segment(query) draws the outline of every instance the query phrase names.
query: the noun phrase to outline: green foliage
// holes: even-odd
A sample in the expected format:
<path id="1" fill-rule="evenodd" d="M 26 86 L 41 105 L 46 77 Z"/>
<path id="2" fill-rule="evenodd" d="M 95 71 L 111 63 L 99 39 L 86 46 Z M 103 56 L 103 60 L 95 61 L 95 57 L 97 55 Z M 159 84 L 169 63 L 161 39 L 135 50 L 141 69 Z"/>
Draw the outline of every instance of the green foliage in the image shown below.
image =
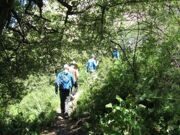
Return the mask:
<path id="1" fill-rule="evenodd" d="M 123 99 L 118 96 L 116 96 L 117 101 L 118 99 L 119 104 L 115 105 L 113 105 L 110 103 L 106 105 L 107 106 L 105 107 L 110 109 L 110 112 L 106 114 L 105 115 L 105 116 L 100 119 L 100 124 L 102 131 L 104 135 L 109 135 L 109 134 L 113 135 L 120 134 L 136 134 L 140 135 L 141 134 L 140 129 L 141 122 L 139 117 L 138 119 L 138 115 L 135 108 L 134 108 L 135 106 L 130 102 L 126 100 L 127 101 L 123 101 Z"/>
<path id="2" fill-rule="evenodd" d="M 44 75 L 40 75 L 39 77 L 37 76 L 31 76 L 26 80 L 24 81 L 24 85 L 25 83 L 27 89 L 25 90 L 29 91 L 27 95 L 23 97 L 23 99 L 18 103 L 11 105 L 9 105 L 7 109 L 6 107 L 6 112 L 2 111 L 1 110 L 1 115 L 3 115 L 1 118 L 2 127 L 1 128 L 1 133 L 4 134 L 28 134 L 38 132 L 44 127 L 50 124 L 52 119 L 54 119 L 54 118 L 56 114 L 56 110 L 59 103 L 59 97 L 55 95 L 53 86 L 49 85 L 49 77 Z"/>
<path id="3" fill-rule="evenodd" d="M 82 95 L 84 96 L 81 96 L 78 105 L 78 109 L 77 107 L 76 112 L 80 112 L 82 113 L 86 110 L 88 110 L 92 113 L 94 113 L 99 110 L 94 110 L 97 106 L 98 107 L 98 104 L 94 104 L 97 102 L 102 103 L 103 101 L 104 105 L 109 102 L 104 101 L 106 100 L 106 98 L 103 98 L 107 95 L 104 93 L 109 92 L 107 88 L 107 91 L 101 91 L 102 87 L 106 86 L 106 83 L 101 80 L 104 80 L 105 78 L 106 75 L 107 77 L 108 72 L 112 65 L 112 64 L 110 60 L 111 59 L 103 58 L 100 64 L 100 67 L 98 67 L 98 72 L 96 73 L 90 74 L 85 71 L 87 70 L 83 70 L 81 71 L 80 82 L 80 89 L 82 89 Z M 101 108 L 103 107 L 104 109 L 104 106 L 99 106 Z M 106 68 L 100 68 L 104 66 Z M 102 98 L 105 99 L 105 100 L 101 100 Z M 98 98 L 94 99 L 93 98 L 97 97 Z M 91 102 L 91 97 L 92 99 L 92 101 L 94 102 Z M 93 101 L 93 100 L 97 100 L 98 101 Z M 91 111 L 91 109 L 92 108 L 94 109 Z M 97 96 L 99 95 L 100 97 Z M 103 93 L 105 94 L 102 94 Z M 75 114 L 76 116 L 76 113 Z"/>
<path id="4" fill-rule="evenodd" d="M 41 126 L 47 125 L 54 114 L 54 107 L 57 106 L 57 101 L 53 96 L 52 84 L 55 79 L 47 79 L 47 76 L 36 77 L 35 74 L 45 73 L 52 73 L 55 68 L 62 67 L 64 63 L 68 63 L 73 60 L 77 61 L 80 68 L 81 75 L 79 81 L 81 92 L 83 93 L 78 102 L 78 106 L 74 113 L 74 117 L 81 117 L 84 112 L 89 112 L 91 117 L 88 126 L 90 134 L 144 134 L 148 135 L 152 134 L 173 135 L 179 133 L 179 93 L 179 76 L 180 72 L 179 67 L 179 11 L 180 1 L 159 1 L 153 2 L 149 1 L 117 0 L 100 0 L 88 2 L 82 0 L 74 2 L 66 1 L 68 5 L 75 4 L 72 8 L 67 9 L 63 4 L 57 1 L 52 1 L 46 4 L 46 8 L 43 8 L 42 17 L 38 13 L 38 6 L 32 6 L 28 9 L 29 14 L 25 14 L 26 5 L 21 5 L 20 1 L 3 1 L 0 5 L 5 5 L 9 7 L 1 10 L 0 11 L 0 46 L 0 124 L 0 134 L 35 134 L 35 130 L 39 130 Z M 87 74 L 85 68 L 85 63 L 92 53 L 96 54 L 100 63 L 97 74 Z M 121 60 L 115 61 L 109 58 L 114 42 L 118 46 L 121 53 Z M 12 15 L 13 19 L 11 19 L 9 11 L 12 7 L 16 11 L 18 16 Z M 66 25 L 65 22 L 66 13 L 69 13 Z M 115 99 L 116 95 L 120 97 Z M 7 28 L 3 27 L 7 24 Z M 18 23 L 15 23 L 15 18 Z"/>
<path id="5" fill-rule="evenodd" d="M 98 74 L 96 79 L 91 83 L 91 81 L 86 82 L 86 87 L 83 86 L 84 90 L 83 97 L 81 97 L 79 101 L 79 105 L 77 108 L 75 116 L 80 117 L 85 112 L 89 112 L 91 118 L 88 123 L 93 123 L 93 125 L 88 125 L 88 130 L 89 128 L 91 134 L 101 133 L 108 134 L 149 134 L 153 133 L 158 134 L 177 134 L 179 130 L 177 118 L 179 114 L 179 109 L 176 108 L 179 101 L 179 95 L 175 94 L 179 91 L 179 70 L 171 61 L 176 51 L 177 47 L 171 48 L 170 42 L 162 43 L 163 45 L 156 46 L 152 41 L 148 43 L 144 43 L 142 47 L 138 48 L 136 55 L 136 70 L 138 78 L 137 80 L 134 80 L 134 74 L 131 69 L 126 60 L 115 61 L 114 63 L 110 60 L 103 59 L 104 63 L 101 63 L 99 69 Z M 119 106 L 116 99 L 113 98 L 118 95 L 123 99 Z M 112 112 L 109 112 L 104 106 L 112 108 Z M 153 44 L 153 47 L 148 47 Z M 93 128 L 96 123 L 96 128 Z M 122 105 L 123 102 L 126 105 Z M 131 54 L 128 55 L 131 57 Z M 109 67 L 106 65 L 110 65 Z"/>

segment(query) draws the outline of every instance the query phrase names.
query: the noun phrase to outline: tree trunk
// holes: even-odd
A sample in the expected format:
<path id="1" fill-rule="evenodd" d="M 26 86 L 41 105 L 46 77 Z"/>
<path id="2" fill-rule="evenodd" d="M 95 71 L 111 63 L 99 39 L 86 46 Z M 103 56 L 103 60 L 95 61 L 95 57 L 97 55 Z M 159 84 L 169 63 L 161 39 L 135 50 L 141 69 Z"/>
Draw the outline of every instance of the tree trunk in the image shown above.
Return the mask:
<path id="1" fill-rule="evenodd" d="M 1 0 L 0 3 L 0 36 L 2 33 L 3 29 L 6 24 L 7 21 L 12 9 L 13 9 L 14 5 L 14 0 Z"/>

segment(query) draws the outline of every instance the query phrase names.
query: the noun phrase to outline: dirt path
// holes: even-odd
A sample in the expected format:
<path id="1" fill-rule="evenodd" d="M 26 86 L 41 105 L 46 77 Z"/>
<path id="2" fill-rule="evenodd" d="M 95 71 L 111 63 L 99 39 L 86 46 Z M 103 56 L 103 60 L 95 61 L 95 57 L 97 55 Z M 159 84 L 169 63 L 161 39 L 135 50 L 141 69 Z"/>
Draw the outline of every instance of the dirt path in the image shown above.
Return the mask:
<path id="1" fill-rule="evenodd" d="M 84 131 L 82 129 L 81 124 L 82 126 L 82 122 L 81 120 L 77 121 L 70 120 L 72 119 L 70 118 L 71 117 L 67 118 L 66 118 L 60 114 L 60 110 L 58 108 L 57 113 L 57 115 L 53 122 L 52 121 L 52 125 L 49 127 L 48 127 L 42 131 L 41 135 L 84 135 L 88 134 Z M 70 101 L 68 104 L 68 112 L 69 114 L 76 108 L 77 100 L 80 94 L 80 92 L 77 92 L 75 96 L 74 100 Z"/>
<path id="2" fill-rule="evenodd" d="M 57 118 L 55 119 L 53 124 L 52 127 L 48 127 L 50 128 L 45 130 L 40 134 L 43 135 L 85 135 L 86 133 L 82 131 L 81 127 L 77 125 L 76 124 L 76 123 L 68 119 L 65 119 L 61 116 L 57 116 Z"/>

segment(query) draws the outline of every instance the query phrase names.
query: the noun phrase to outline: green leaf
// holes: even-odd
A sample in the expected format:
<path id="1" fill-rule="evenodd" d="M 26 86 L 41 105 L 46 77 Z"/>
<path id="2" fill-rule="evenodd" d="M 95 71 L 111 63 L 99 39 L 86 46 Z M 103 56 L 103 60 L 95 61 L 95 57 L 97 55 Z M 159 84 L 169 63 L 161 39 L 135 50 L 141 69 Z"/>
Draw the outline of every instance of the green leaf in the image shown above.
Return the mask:
<path id="1" fill-rule="evenodd" d="M 116 95 L 116 99 L 121 103 L 123 100 L 120 96 Z"/>
<path id="2" fill-rule="evenodd" d="M 112 103 L 110 103 L 105 106 L 107 108 L 112 108 Z"/>
<path id="3" fill-rule="evenodd" d="M 115 108 L 116 110 L 120 110 L 120 106 L 116 106 Z"/>

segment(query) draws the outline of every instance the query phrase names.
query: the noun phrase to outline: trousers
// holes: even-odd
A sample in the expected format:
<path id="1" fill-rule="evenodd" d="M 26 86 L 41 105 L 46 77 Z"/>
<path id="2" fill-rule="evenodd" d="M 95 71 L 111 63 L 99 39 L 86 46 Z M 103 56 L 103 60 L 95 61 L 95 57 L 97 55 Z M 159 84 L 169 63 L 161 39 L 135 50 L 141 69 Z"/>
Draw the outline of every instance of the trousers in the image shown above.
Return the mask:
<path id="1" fill-rule="evenodd" d="M 65 113 L 67 111 L 65 110 L 66 106 L 65 105 L 67 101 L 66 101 L 68 96 L 69 96 L 70 89 L 60 89 L 60 93 L 59 91 L 60 95 L 60 103 L 61 113 Z"/>

